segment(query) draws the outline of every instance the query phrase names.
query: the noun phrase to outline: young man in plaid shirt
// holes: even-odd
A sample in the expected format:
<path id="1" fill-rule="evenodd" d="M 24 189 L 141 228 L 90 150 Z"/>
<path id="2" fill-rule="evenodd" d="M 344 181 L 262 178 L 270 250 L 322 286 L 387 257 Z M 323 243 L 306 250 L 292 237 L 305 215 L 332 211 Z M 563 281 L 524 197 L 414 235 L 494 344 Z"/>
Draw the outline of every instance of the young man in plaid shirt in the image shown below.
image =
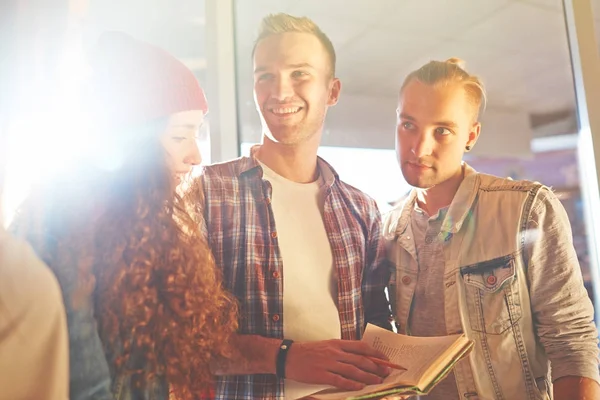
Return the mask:
<path id="1" fill-rule="evenodd" d="M 328 37 L 309 19 L 279 14 L 265 17 L 254 50 L 254 92 L 263 127 L 263 143 L 253 148 L 250 156 L 207 167 L 202 177 L 208 238 L 218 266 L 222 269 L 226 287 L 237 296 L 240 306 L 239 334 L 233 342 L 238 354 L 235 358 L 216 367 L 219 375 L 215 397 L 222 399 L 288 399 L 304 397 L 323 388 L 334 386 L 348 390 L 357 390 L 368 384 L 380 382 L 390 371 L 372 361 L 372 357 L 385 359 L 384 355 L 359 341 L 367 322 L 390 328 L 390 309 L 384 292 L 389 276 L 381 234 L 380 214 L 374 201 L 362 192 L 342 182 L 331 166 L 317 156 L 327 109 L 337 103 L 341 86 L 335 75 L 335 52 Z"/>

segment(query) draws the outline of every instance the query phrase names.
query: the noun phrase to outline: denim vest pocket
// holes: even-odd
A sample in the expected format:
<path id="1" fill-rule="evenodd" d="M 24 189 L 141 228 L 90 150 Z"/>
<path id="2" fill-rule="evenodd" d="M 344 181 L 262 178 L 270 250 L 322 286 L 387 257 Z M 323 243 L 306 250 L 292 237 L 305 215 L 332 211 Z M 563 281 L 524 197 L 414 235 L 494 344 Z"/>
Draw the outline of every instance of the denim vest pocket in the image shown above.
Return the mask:
<path id="1" fill-rule="evenodd" d="M 509 255 L 460 268 L 465 286 L 466 299 L 471 327 L 473 331 L 489 334 L 501 334 L 518 322 L 522 315 L 514 255 Z"/>

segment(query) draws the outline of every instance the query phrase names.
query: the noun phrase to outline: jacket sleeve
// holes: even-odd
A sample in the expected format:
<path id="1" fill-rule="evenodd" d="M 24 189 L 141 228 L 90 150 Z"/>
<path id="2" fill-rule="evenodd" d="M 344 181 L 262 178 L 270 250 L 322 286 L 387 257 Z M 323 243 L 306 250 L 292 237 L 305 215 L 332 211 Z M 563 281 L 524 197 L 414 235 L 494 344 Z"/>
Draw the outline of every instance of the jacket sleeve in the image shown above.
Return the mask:
<path id="1" fill-rule="evenodd" d="M 555 195 L 547 188 L 541 188 L 530 212 L 525 248 L 532 309 L 536 332 L 550 360 L 553 380 L 566 376 L 578 376 L 590 378 L 600 382 L 598 366 L 598 334 L 594 321 L 593 307 L 584 286 L 580 267 L 573 244 L 571 227 L 565 209 Z"/>

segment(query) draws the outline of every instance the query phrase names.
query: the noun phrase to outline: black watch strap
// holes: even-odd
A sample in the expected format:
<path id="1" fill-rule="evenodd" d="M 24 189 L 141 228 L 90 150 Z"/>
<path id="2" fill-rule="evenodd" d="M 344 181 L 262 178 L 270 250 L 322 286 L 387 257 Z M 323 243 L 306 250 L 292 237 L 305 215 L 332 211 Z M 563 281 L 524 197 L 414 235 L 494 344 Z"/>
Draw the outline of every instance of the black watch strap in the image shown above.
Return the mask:
<path id="1" fill-rule="evenodd" d="M 289 350 L 293 343 L 294 340 L 284 339 L 280 345 L 277 355 L 276 362 L 276 374 L 279 379 L 285 379 L 285 371 L 287 354 Z"/>

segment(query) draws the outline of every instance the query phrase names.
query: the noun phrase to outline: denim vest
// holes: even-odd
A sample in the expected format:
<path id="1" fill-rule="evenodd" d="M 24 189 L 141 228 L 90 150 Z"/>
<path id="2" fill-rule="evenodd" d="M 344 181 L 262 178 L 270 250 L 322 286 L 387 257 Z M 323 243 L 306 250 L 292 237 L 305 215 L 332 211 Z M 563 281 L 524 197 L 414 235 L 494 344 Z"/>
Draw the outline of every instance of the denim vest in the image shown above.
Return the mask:
<path id="1" fill-rule="evenodd" d="M 475 347 L 466 360 L 459 362 L 454 371 L 460 397 L 467 399 L 496 399 L 517 400 L 550 399 L 552 395 L 549 362 L 544 349 L 536 338 L 530 302 L 524 254 L 524 246 L 529 212 L 543 186 L 536 183 L 504 179 L 477 173 L 466 165 L 465 178 L 450 207 L 439 234 L 444 243 L 445 272 L 444 283 L 445 321 L 448 334 L 464 333 L 475 342 Z M 410 212 L 414 206 L 416 195 L 414 190 L 404 203 L 390 212 L 384 226 L 384 234 L 388 240 L 388 257 L 393 264 L 389 290 L 390 298 L 399 333 L 408 334 L 411 305 L 417 279 L 418 267 L 410 220 Z"/>

